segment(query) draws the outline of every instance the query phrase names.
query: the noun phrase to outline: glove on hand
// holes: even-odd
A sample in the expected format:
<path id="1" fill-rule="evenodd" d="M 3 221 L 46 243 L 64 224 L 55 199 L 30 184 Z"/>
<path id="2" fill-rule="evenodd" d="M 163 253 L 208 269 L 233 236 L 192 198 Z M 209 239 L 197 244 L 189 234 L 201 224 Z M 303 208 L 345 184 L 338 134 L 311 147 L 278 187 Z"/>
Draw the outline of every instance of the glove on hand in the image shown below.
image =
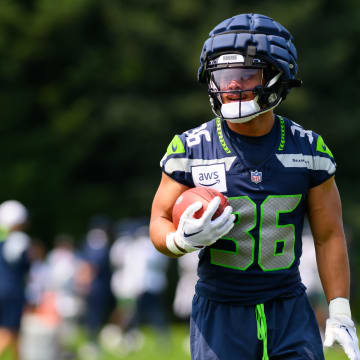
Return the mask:
<path id="1" fill-rule="evenodd" d="M 231 230 L 234 225 L 235 217 L 232 213 L 233 210 L 231 206 L 227 206 L 221 215 L 215 219 L 211 220 L 218 208 L 220 203 L 220 197 L 215 197 L 208 205 L 201 218 L 197 219 L 192 216 L 203 207 L 201 202 L 196 202 L 188 206 L 182 215 L 181 215 L 177 231 L 167 235 L 166 242 L 168 249 L 175 254 L 185 254 L 178 248 L 182 248 L 186 253 L 198 250 L 203 247 L 211 245 Z"/>
<path id="2" fill-rule="evenodd" d="M 360 360 L 360 355 L 358 343 L 358 340 L 354 323 L 351 318 L 350 308 L 348 299 L 342 298 L 336 298 L 331 301 L 329 305 L 329 317 L 326 322 L 324 346 L 329 348 L 336 341 L 343 347 L 344 351 L 350 360 Z"/>

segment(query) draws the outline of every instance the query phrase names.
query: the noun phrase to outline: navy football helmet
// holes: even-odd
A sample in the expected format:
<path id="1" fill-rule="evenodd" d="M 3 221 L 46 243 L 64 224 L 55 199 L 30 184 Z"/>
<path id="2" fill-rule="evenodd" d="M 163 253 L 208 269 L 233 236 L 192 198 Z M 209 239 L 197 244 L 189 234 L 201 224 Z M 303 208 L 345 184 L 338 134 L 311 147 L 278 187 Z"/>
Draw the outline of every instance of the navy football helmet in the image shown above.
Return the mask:
<path id="1" fill-rule="evenodd" d="M 301 81 L 295 78 L 297 71 L 297 54 L 292 35 L 281 24 L 266 16 L 258 14 L 242 14 L 223 21 L 210 32 L 209 37 L 204 43 L 200 58 L 200 66 L 198 72 L 198 80 L 203 83 L 207 83 L 211 106 L 214 113 L 218 116 L 230 121 L 240 123 L 248 121 L 257 116 L 276 107 L 285 99 L 291 88 L 301 86 Z M 257 84 L 248 88 L 246 84 Z M 225 96 L 229 101 L 224 101 Z M 235 85 L 241 83 L 241 87 Z"/>

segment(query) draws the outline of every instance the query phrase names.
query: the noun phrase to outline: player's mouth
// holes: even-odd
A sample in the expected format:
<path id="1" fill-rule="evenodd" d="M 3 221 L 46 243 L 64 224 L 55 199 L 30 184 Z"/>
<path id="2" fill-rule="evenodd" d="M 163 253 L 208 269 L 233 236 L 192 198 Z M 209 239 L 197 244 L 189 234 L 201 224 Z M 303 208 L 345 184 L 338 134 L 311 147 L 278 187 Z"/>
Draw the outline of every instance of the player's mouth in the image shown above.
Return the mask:
<path id="1" fill-rule="evenodd" d="M 227 95 L 227 100 L 231 102 L 246 101 L 250 100 L 250 96 L 247 94 L 243 93 L 240 95 L 241 94 L 231 95 L 232 94 Z"/>

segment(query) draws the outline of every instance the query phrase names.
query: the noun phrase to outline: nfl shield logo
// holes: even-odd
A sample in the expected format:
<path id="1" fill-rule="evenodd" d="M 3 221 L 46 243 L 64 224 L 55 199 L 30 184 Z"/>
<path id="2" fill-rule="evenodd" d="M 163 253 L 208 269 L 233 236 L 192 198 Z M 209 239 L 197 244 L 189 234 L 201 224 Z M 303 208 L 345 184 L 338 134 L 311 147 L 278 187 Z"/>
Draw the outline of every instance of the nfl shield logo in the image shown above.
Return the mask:
<path id="1" fill-rule="evenodd" d="M 254 171 L 250 171 L 251 177 L 251 181 L 255 183 L 256 184 L 260 183 L 262 180 L 262 172 L 260 172 L 256 170 Z"/>

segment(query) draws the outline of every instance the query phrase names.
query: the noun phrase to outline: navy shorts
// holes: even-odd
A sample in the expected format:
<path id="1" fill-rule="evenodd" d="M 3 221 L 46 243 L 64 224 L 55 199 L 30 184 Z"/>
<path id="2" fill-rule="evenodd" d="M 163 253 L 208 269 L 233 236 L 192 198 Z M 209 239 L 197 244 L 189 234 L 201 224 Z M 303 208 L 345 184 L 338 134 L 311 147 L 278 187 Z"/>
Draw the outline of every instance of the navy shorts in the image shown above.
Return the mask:
<path id="1" fill-rule="evenodd" d="M 9 299 L 7 298 L 0 298 L 0 328 L 5 328 L 11 331 L 15 332 L 19 331 L 23 310 L 24 304 L 24 299 L 18 298 Z"/>
<path id="2" fill-rule="evenodd" d="M 193 307 L 190 322 L 190 330 L 191 356 L 192 360 L 262 360 L 264 345 L 264 337 L 258 334 L 259 328 L 255 309 L 259 309 L 259 306 L 215 302 L 195 294 L 193 301 Z M 273 300 L 265 303 L 263 308 L 266 319 L 267 333 L 266 337 L 268 358 L 272 360 L 324 360 L 322 343 L 318 326 L 313 310 L 305 293 L 299 296 Z"/>

